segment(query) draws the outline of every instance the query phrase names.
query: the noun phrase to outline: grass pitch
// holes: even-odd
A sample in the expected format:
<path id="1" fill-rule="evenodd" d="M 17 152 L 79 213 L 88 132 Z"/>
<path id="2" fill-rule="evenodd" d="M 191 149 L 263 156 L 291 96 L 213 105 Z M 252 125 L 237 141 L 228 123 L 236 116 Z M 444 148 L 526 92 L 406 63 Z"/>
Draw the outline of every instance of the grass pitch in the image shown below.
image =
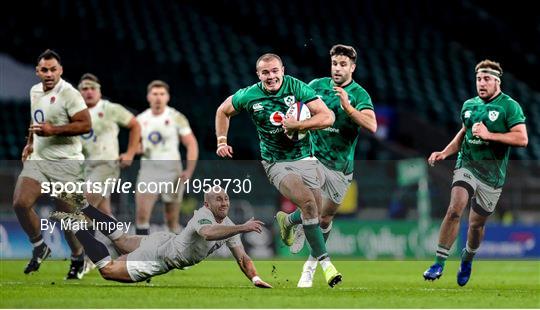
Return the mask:
<path id="1" fill-rule="evenodd" d="M 344 276 L 344 282 L 332 290 L 324 282 L 321 268 L 317 270 L 314 287 L 310 289 L 297 289 L 296 285 L 302 266 L 301 261 L 255 261 L 256 266 L 262 278 L 273 285 L 274 289 L 266 290 L 253 287 L 241 272 L 234 261 L 207 261 L 184 271 L 178 270 L 153 278 L 150 283 L 124 284 L 103 280 L 95 269 L 79 281 L 62 280 L 69 266 L 69 261 L 47 261 L 42 264 L 40 271 L 31 275 L 24 275 L 22 271 L 27 261 L 0 261 L 0 307 L 5 308 L 540 308 L 540 261 L 476 261 L 473 265 L 473 275 L 466 287 L 459 287 L 456 283 L 457 261 L 448 261 L 443 277 L 435 282 L 425 282 L 421 274 L 432 262 L 424 261 L 334 261 L 336 266 Z"/>

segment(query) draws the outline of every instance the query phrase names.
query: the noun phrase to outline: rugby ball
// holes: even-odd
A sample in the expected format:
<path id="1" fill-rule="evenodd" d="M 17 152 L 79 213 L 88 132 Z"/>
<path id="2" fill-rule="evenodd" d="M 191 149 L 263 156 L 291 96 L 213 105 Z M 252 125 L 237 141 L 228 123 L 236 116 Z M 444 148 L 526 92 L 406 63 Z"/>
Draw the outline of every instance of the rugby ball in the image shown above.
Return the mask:
<path id="1" fill-rule="evenodd" d="M 303 121 L 309 119 L 311 115 L 310 111 L 306 105 L 301 102 L 296 102 L 290 106 L 286 114 L 286 115 L 294 118 L 299 121 Z M 286 133 L 288 138 L 294 141 L 298 141 L 304 138 L 307 134 L 307 130 L 302 131 L 290 131 Z"/>

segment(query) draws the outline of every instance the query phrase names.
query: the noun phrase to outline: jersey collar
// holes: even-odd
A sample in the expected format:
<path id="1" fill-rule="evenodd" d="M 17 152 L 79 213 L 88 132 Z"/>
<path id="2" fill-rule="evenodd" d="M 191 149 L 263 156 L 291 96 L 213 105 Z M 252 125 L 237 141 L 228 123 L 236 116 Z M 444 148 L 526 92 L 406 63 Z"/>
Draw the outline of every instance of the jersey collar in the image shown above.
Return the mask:
<path id="1" fill-rule="evenodd" d="M 340 87 L 345 89 L 346 88 L 351 85 L 355 82 L 354 79 L 350 79 L 352 80 L 348 83 L 344 85 L 340 86 Z M 332 78 L 330 76 L 330 82 L 332 87 L 338 86 L 334 83 L 334 82 Z"/>
<path id="2" fill-rule="evenodd" d="M 498 95 L 487 101 L 483 101 L 485 100 L 481 99 L 485 104 L 487 104 L 491 103 L 499 99 L 503 94 L 502 90 Z"/>

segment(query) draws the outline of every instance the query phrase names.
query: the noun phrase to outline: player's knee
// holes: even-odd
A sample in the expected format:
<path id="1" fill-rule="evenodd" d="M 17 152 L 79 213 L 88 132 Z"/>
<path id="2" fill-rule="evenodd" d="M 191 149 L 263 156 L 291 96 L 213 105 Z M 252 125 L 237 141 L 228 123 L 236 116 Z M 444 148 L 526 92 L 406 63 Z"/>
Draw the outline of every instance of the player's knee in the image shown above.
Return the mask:
<path id="1" fill-rule="evenodd" d="M 459 221 L 461 217 L 462 211 L 462 209 L 457 206 L 453 205 L 450 205 L 450 206 L 448 209 L 446 214 L 447 218 L 453 221 Z"/>
<path id="2" fill-rule="evenodd" d="M 32 207 L 30 200 L 22 196 L 19 196 L 14 198 L 13 203 L 12 205 L 15 212 L 21 211 L 25 211 Z"/>
<path id="3" fill-rule="evenodd" d="M 334 215 L 322 215 L 320 221 L 320 227 L 324 229 L 329 227 L 330 223 L 332 222 L 333 216 Z"/>
<path id="4" fill-rule="evenodd" d="M 99 269 L 99 271 L 102 277 L 107 280 L 115 280 L 115 274 L 114 269 L 110 266 L 111 264 L 108 265 Z"/>

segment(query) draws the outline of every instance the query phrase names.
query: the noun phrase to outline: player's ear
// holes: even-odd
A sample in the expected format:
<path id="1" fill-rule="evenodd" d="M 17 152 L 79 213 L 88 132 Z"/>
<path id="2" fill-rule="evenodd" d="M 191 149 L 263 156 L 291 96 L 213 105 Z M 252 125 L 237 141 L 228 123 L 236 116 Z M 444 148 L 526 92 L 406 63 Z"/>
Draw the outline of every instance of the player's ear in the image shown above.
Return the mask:
<path id="1" fill-rule="evenodd" d="M 351 72 L 354 72 L 356 68 L 356 64 L 354 63 L 352 63 L 351 66 Z"/>
<path id="2" fill-rule="evenodd" d="M 63 73 L 63 68 L 60 64 L 58 71 L 59 69 L 59 75 L 61 76 Z"/>

